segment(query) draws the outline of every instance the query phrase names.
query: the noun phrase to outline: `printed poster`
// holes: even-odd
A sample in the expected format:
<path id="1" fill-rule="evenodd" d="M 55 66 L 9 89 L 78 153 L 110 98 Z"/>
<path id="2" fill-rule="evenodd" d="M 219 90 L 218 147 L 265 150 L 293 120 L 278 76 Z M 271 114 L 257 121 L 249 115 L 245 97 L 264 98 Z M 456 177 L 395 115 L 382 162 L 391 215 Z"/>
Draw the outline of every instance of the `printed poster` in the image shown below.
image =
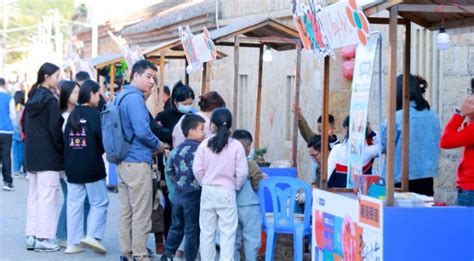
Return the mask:
<path id="1" fill-rule="evenodd" d="M 291 10 L 295 24 L 301 40 L 303 44 L 303 48 L 307 50 L 312 50 L 316 57 L 321 58 L 328 56 L 335 58 L 334 49 L 357 44 L 366 45 L 370 31 L 370 25 L 362 10 L 358 8 L 354 0 L 347 2 L 341 1 L 324 8 L 313 0 L 308 0 L 306 4 L 300 3 L 296 0 L 291 0 Z"/>
<path id="2" fill-rule="evenodd" d="M 365 137 L 366 133 L 368 109 L 369 103 L 370 93 L 372 82 L 373 70 L 375 62 L 375 58 L 380 35 L 374 34 L 369 37 L 368 45 L 358 45 L 356 52 L 354 71 L 354 75 L 352 83 L 352 88 L 350 112 L 349 137 L 349 145 L 348 170 L 347 187 L 352 188 L 354 184 L 353 178 L 355 174 L 362 176 L 362 171 L 364 163 L 362 154 L 366 141 Z"/>
<path id="3" fill-rule="evenodd" d="M 216 60 L 217 56 L 217 50 L 206 27 L 203 28 L 203 33 L 197 35 L 193 35 L 188 25 L 184 30 L 180 25 L 179 30 L 181 41 L 189 66 L 190 67 L 186 69 L 188 74 L 196 71 L 202 68 L 203 63 L 211 61 Z"/>
<path id="4" fill-rule="evenodd" d="M 311 249 L 312 253 L 312 261 L 340 260 L 349 261 L 357 260 L 378 261 L 383 260 L 383 206 L 382 201 L 365 196 L 363 196 L 359 199 L 332 193 L 317 189 L 313 189 L 313 205 L 312 210 L 313 218 L 312 245 Z"/>

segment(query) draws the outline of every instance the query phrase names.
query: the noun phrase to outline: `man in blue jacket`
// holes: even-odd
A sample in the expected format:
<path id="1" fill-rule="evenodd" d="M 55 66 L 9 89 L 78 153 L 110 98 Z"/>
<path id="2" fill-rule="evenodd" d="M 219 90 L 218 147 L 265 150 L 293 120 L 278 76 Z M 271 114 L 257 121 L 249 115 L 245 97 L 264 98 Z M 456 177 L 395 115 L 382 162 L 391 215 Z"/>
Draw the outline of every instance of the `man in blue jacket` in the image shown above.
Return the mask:
<path id="1" fill-rule="evenodd" d="M 11 175 L 11 154 L 12 138 L 14 130 L 12 122 L 16 120 L 16 112 L 14 107 L 14 103 L 11 97 L 6 88 L 6 83 L 4 79 L 0 77 L 0 155 L 2 162 L 2 172 L 3 180 L 4 184 L 3 189 L 9 191 L 14 191 L 12 176 Z"/>
<path id="2" fill-rule="evenodd" d="M 152 171 L 151 167 L 153 154 L 163 149 L 159 140 L 152 132 L 150 128 L 150 119 L 148 111 L 145 104 L 144 93 L 151 91 L 155 84 L 154 80 L 157 70 L 156 66 L 150 62 L 145 60 L 140 60 L 133 65 L 131 73 L 131 84 L 125 87 L 120 96 L 132 93 L 123 98 L 120 105 L 120 111 L 123 130 L 125 136 L 127 140 L 131 140 L 131 146 L 126 158 L 118 166 L 117 170 L 119 178 L 118 190 L 119 194 L 121 208 L 120 217 L 120 230 L 119 237 L 122 260 L 144 260 L 148 260 L 148 252 L 146 246 L 148 235 L 152 227 L 151 219 L 152 209 Z"/>

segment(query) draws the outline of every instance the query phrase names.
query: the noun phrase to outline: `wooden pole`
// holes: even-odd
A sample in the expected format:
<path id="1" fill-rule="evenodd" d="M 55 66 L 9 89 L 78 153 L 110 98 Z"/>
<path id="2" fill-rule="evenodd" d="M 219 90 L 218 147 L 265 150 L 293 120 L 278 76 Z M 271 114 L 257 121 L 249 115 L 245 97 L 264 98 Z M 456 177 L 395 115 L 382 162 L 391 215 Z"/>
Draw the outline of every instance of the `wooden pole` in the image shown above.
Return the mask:
<path id="1" fill-rule="evenodd" d="M 301 43 L 299 42 L 298 41 L 296 53 L 297 51 L 296 62 L 295 84 L 295 103 L 296 107 L 299 107 L 300 96 L 301 74 Z M 298 118 L 294 116 L 293 121 L 293 126 L 292 147 L 292 156 L 293 166 L 297 168 L 297 163 L 298 141 Z"/>
<path id="2" fill-rule="evenodd" d="M 403 88 L 403 127 L 402 132 L 403 136 L 402 151 L 402 191 L 406 193 L 409 189 L 409 125 L 410 103 L 410 84 L 409 79 L 410 71 L 411 41 L 411 24 L 407 23 L 405 27 L 404 57 Z"/>
<path id="3" fill-rule="evenodd" d="M 185 74 L 185 84 L 189 86 L 189 74 L 187 72 L 187 68 L 189 64 L 188 63 L 187 59 L 185 59 L 185 66 L 184 70 Z"/>
<path id="4" fill-rule="evenodd" d="M 209 62 L 205 62 L 207 63 L 203 64 L 202 80 L 201 85 L 201 95 L 203 95 L 210 91 L 210 81 L 211 65 Z"/>
<path id="5" fill-rule="evenodd" d="M 159 77 L 159 85 L 158 102 L 158 110 L 160 110 L 164 108 L 164 100 L 163 102 L 164 91 L 165 79 L 164 81 L 165 61 L 165 56 L 162 52 L 160 55 L 159 68 L 160 68 Z"/>
<path id="6" fill-rule="evenodd" d="M 388 98 L 389 104 L 387 116 L 388 123 L 387 147 L 386 160 L 387 164 L 386 175 L 386 201 L 387 206 L 393 206 L 394 200 L 394 174 L 395 152 L 395 122 L 396 100 L 396 79 L 397 57 L 397 5 L 390 7 L 389 28 L 389 60 L 388 91 Z"/>
<path id="7" fill-rule="evenodd" d="M 110 92 L 110 100 L 113 100 L 114 96 L 114 85 L 116 69 L 115 64 L 114 62 L 113 64 L 111 64 L 109 76 L 110 76 L 109 88 Z"/>
<path id="8" fill-rule="evenodd" d="M 238 89 L 239 66 L 240 46 L 240 40 L 239 36 L 235 36 L 234 53 L 234 80 L 233 85 L 234 83 L 233 90 L 233 104 L 232 102 L 233 120 L 232 125 L 236 130 L 237 126 L 237 116 L 239 112 L 238 111 Z"/>
<path id="9" fill-rule="evenodd" d="M 263 72 L 263 52 L 264 47 L 262 44 L 259 49 L 259 58 L 258 79 L 257 100 L 256 122 L 255 133 L 255 148 L 259 148 L 260 144 L 260 126 L 261 108 L 262 92 Z"/>
<path id="10" fill-rule="evenodd" d="M 321 182 L 320 187 L 323 189 L 327 189 L 328 168 L 328 164 L 329 148 L 328 150 L 329 142 L 328 134 L 329 130 L 329 119 L 328 121 L 329 113 L 329 109 L 330 75 L 330 59 L 327 55 L 324 59 L 324 68 L 323 91 L 323 96 L 322 101 L 323 105 L 322 112 L 322 134 L 321 132 L 322 138 L 322 149 L 321 154 L 322 152 L 321 173 Z"/>

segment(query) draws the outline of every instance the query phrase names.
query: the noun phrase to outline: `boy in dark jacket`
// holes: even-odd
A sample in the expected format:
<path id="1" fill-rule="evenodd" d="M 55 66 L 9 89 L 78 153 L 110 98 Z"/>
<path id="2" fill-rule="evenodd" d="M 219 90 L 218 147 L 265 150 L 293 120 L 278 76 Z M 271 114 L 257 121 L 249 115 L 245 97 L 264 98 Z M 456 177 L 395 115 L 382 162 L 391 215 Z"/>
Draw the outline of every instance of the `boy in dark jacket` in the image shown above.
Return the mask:
<path id="1" fill-rule="evenodd" d="M 200 115 L 189 114 L 184 117 L 181 127 L 183 132 L 187 139 L 171 152 L 167 162 L 166 173 L 175 185 L 175 193 L 173 201 L 172 218 L 172 223 L 165 246 L 165 251 L 162 260 L 168 260 L 168 258 L 173 256 L 178 249 L 184 235 L 186 236 L 185 249 L 185 260 L 195 260 L 198 252 L 200 231 L 199 224 L 200 201 L 201 195 L 201 188 L 198 182 L 195 178 L 192 169 L 195 152 L 205 136 L 204 131 L 204 125 L 205 121 Z"/>

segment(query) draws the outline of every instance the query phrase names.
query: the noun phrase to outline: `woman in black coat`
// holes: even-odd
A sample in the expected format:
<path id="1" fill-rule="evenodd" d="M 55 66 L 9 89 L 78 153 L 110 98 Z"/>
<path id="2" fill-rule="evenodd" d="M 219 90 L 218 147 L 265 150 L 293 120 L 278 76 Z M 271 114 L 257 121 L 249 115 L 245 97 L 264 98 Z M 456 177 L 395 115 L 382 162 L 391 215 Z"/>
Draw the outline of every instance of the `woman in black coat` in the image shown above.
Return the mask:
<path id="1" fill-rule="evenodd" d="M 45 63 L 40 67 L 36 81 L 29 93 L 29 98 L 25 108 L 23 119 L 25 135 L 25 164 L 29 180 L 29 190 L 28 197 L 26 230 L 27 242 L 26 246 L 27 250 L 46 251 L 59 251 L 59 246 L 53 240 L 55 239 L 60 197 L 59 183 L 60 171 L 64 170 L 64 160 L 63 156 L 64 142 L 61 128 L 63 123 L 63 119 L 58 102 L 52 91 L 57 89 L 60 67 L 50 63 Z"/>

